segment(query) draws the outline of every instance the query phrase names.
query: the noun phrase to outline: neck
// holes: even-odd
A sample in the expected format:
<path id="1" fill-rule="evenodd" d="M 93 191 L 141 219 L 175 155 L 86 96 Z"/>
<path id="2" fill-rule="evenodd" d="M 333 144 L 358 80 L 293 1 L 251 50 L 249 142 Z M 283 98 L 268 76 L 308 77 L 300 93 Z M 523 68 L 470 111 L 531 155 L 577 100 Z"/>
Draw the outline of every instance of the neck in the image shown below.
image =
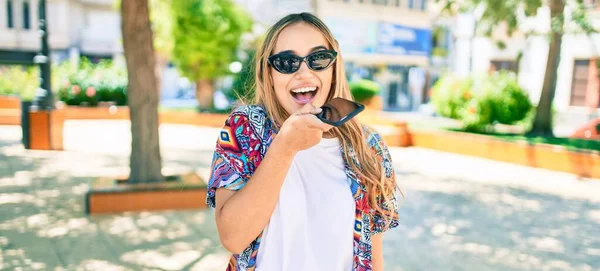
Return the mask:
<path id="1" fill-rule="evenodd" d="M 323 133 L 323 138 L 334 138 L 336 137 L 334 133 L 333 135 L 333 133 L 330 129 L 330 131 Z"/>

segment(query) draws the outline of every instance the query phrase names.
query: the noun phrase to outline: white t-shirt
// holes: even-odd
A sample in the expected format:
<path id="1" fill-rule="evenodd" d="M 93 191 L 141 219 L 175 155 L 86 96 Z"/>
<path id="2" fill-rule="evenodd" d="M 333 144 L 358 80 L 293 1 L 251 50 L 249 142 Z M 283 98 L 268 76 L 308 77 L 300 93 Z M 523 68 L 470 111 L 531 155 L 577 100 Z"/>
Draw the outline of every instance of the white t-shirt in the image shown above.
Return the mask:
<path id="1" fill-rule="evenodd" d="M 348 179 L 344 171 L 344 164 L 341 154 L 340 143 L 337 138 L 323 138 L 318 145 L 298 153 L 295 157 L 282 186 L 277 204 L 269 222 L 264 231 L 258 251 L 256 266 L 256 271 L 303 271 L 307 270 L 316 271 L 348 271 L 352 269 L 353 253 L 353 226 L 355 219 L 355 203 L 350 188 Z"/>

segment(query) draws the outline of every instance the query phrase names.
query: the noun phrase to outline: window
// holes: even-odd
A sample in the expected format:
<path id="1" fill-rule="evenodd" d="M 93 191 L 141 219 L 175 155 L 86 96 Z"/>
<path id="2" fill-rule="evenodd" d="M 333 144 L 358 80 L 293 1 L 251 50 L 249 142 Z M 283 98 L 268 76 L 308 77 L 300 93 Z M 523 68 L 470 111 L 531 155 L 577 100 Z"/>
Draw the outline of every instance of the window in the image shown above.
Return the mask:
<path id="1" fill-rule="evenodd" d="M 414 1 L 416 0 L 408 0 L 408 8 L 412 10 L 413 8 L 414 10 Z"/>
<path id="2" fill-rule="evenodd" d="M 387 2 L 389 1 L 385 0 L 373 0 L 372 3 L 376 5 L 387 5 Z"/>
<path id="3" fill-rule="evenodd" d="M 13 13 L 13 1 L 11 0 L 7 0 L 6 4 L 7 16 L 7 27 L 10 28 L 14 28 Z"/>
<path id="4" fill-rule="evenodd" d="M 30 5 L 29 1 L 24 1 L 23 4 L 23 28 L 26 29 L 30 29 Z"/>
<path id="5" fill-rule="evenodd" d="M 425 11 L 426 10 L 427 0 L 421 0 L 421 11 Z"/>
<path id="6" fill-rule="evenodd" d="M 492 60 L 491 62 L 490 60 L 491 67 L 490 67 L 492 71 L 506 70 L 518 73 L 518 65 L 517 61 L 509 60 Z"/>
<path id="7" fill-rule="evenodd" d="M 599 1 L 597 0 L 583 0 L 583 4 L 585 8 L 590 9 L 596 9 L 598 7 L 599 3 Z"/>
<path id="8" fill-rule="evenodd" d="M 570 100 L 570 106 L 586 106 L 586 95 L 588 82 L 588 78 L 590 62 L 589 60 L 575 60 L 573 70 L 572 82 Z"/>

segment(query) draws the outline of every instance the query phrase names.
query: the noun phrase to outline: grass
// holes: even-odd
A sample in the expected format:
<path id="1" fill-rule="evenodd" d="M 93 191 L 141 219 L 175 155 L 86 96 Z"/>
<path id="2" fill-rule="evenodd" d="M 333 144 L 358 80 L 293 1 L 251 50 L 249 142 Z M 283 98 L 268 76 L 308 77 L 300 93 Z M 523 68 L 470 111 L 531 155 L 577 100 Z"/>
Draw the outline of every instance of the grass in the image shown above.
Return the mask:
<path id="1" fill-rule="evenodd" d="M 158 109 L 159 112 L 198 112 L 198 108 L 196 106 L 178 107 L 168 107 L 160 105 Z"/>
<path id="2" fill-rule="evenodd" d="M 544 144 L 555 145 L 564 147 L 568 150 L 574 151 L 587 150 L 591 150 L 600 151 L 600 141 L 596 140 L 590 140 L 574 138 L 562 138 L 558 137 L 554 138 L 542 137 L 531 137 L 520 135 L 493 134 L 489 135 L 503 140 L 512 141 L 525 141 L 531 144 Z"/>

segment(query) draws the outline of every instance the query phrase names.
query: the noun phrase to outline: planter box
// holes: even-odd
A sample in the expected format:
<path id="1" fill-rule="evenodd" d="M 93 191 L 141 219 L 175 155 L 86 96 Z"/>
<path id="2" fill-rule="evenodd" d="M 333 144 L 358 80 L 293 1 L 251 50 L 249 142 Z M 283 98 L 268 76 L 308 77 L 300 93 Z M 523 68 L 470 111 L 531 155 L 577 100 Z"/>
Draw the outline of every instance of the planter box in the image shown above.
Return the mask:
<path id="1" fill-rule="evenodd" d="M 202 126 L 206 126 L 219 128 L 224 126 L 225 122 L 229 115 L 227 114 L 206 113 L 188 112 L 159 112 L 159 123 L 178 124 L 184 124 Z"/>
<path id="2" fill-rule="evenodd" d="M 207 191 L 206 183 L 197 175 L 192 173 L 179 176 L 171 176 L 166 179 L 172 179 L 161 183 L 135 184 L 127 184 L 123 179 L 102 177 L 94 181 L 91 188 L 86 195 L 85 210 L 86 214 L 120 213 L 124 212 L 137 211 L 178 210 L 189 209 L 202 209 L 207 207 L 205 200 Z"/>
<path id="3" fill-rule="evenodd" d="M 379 95 L 377 95 L 372 98 L 364 102 L 365 108 L 368 109 L 377 111 L 381 111 L 383 108 L 383 101 L 381 96 Z"/>
<path id="4" fill-rule="evenodd" d="M 564 147 L 544 144 L 539 144 L 533 145 L 526 142 L 512 142 L 496 139 L 489 136 L 471 134 L 467 133 L 443 131 L 416 131 L 412 130 L 411 134 L 413 146 L 428 148 L 443 151 L 479 157 L 506 162 L 574 174 L 580 177 L 595 178 L 600 178 L 600 151 L 585 151 L 577 152 L 568 150 Z"/>
<path id="5" fill-rule="evenodd" d="M 91 107 L 69 106 L 64 107 L 57 109 L 62 111 L 66 120 L 96 119 L 117 120 L 129 120 L 129 108 L 126 106 L 102 107 Z"/>
<path id="6" fill-rule="evenodd" d="M 382 137 L 388 146 L 401 147 L 406 147 L 411 146 L 411 134 L 406 123 L 402 121 L 392 120 L 381 115 L 378 110 L 365 109 L 362 113 L 357 116 L 359 122 L 369 126 L 378 132 Z"/>
<path id="7" fill-rule="evenodd" d="M 64 113 L 60 110 L 53 110 L 49 111 L 45 110 L 29 111 L 29 128 L 28 126 L 29 134 L 29 146 L 25 146 L 31 149 L 42 150 L 63 150 L 63 137 L 62 133 L 64 125 Z"/>
<path id="8" fill-rule="evenodd" d="M 19 97 L 13 96 L 0 96 L 0 125 L 20 125 L 21 121 L 21 101 Z"/>
<path id="9" fill-rule="evenodd" d="M 65 120 L 79 120 L 86 119 L 95 120 L 99 119 L 106 120 L 130 120 L 129 109 L 127 106 L 102 107 L 88 107 L 66 106 L 60 109 L 63 113 Z M 184 124 L 215 127 L 222 127 L 228 115 L 226 114 L 203 113 L 193 112 L 159 112 L 159 123 L 178 124 Z"/>

